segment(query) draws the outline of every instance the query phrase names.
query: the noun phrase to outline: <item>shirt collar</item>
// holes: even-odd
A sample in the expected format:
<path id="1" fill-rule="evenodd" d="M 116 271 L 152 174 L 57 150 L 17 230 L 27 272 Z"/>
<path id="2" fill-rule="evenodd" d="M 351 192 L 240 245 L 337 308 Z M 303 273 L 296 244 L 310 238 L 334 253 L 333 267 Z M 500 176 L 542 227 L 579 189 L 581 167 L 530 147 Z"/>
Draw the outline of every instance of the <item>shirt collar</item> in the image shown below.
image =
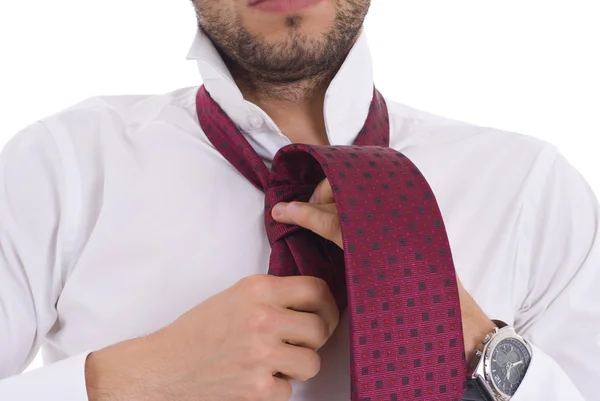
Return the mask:
<path id="1" fill-rule="evenodd" d="M 371 55 L 368 47 L 366 35 L 363 30 L 339 71 L 332 81 L 326 93 L 324 109 L 326 127 L 329 140 L 332 145 L 350 145 L 365 124 L 373 94 L 373 71 Z M 246 101 L 217 50 L 203 30 L 198 29 L 186 59 L 196 61 L 205 87 L 212 97 L 242 131 L 248 134 L 268 131 L 281 134 L 279 129 L 268 115 L 253 103 Z"/>

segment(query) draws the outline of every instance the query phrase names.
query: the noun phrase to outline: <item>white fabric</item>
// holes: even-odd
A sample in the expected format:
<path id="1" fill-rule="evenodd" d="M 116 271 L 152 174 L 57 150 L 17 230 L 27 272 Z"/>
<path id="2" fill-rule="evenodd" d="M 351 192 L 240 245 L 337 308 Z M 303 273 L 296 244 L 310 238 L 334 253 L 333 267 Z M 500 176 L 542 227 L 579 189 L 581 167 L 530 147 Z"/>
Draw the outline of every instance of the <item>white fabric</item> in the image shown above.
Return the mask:
<path id="1" fill-rule="evenodd" d="M 172 322 L 182 313 L 245 276 L 267 271 L 269 248 L 263 225 L 263 196 L 220 156 L 203 134 L 196 119 L 195 104 L 196 86 L 157 96 L 94 97 L 25 127 L 5 148 L 1 156 L 0 185 L 0 379 L 0 399 L 20 401 L 85 401 L 84 363 L 87 353 L 125 339 L 148 334 Z M 595 400 L 600 374 L 600 259 L 598 202 L 585 181 L 553 146 L 533 138 L 444 119 L 389 101 L 392 146 L 408 155 L 423 171 L 435 192 L 446 223 L 458 273 L 465 286 L 489 316 L 512 324 L 536 346 L 531 367 L 513 401 Z M 207 88 L 234 120 L 267 163 L 288 140 L 262 110 L 244 100 L 210 41 L 199 31 L 188 58 L 196 60 Z M 373 81 L 369 51 L 363 34 L 328 90 L 325 107 L 327 131 L 331 144 L 350 144 L 366 119 Z M 321 351 L 323 362 L 321 374 L 307 383 L 294 383 L 293 401 L 349 401 L 347 318 L 345 314 L 335 335 Z M 47 367 L 19 375 L 42 346 Z"/>

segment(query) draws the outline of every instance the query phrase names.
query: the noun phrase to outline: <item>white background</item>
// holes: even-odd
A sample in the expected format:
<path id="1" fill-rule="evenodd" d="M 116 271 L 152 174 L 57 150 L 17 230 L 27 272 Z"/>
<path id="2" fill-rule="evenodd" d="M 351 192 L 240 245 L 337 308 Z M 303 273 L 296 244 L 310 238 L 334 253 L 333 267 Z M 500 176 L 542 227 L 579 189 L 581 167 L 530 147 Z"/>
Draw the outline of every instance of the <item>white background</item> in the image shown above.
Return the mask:
<path id="1" fill-rule="evenodd" d="M 426 0 L 408 2 L 397 0 L 374 0 L 367 22 L 367 31 L 375 61 L 377 85 L 386 96 L 409 105 L 451 118 L 532 135 L 556 144 L 600 194 L 600 159 L 596 147 L 600 142 L 600 4 L 597 0 L 540 1 Z M 0 145 L 28 124 L 91 96 L 109 94 L 159 93 L 200 84 L 195 62 L 184 60 L 195 31 L 195 16 L 189 0 L 35 0 L 19 1 L 3 0 L 0 4 Z"/>

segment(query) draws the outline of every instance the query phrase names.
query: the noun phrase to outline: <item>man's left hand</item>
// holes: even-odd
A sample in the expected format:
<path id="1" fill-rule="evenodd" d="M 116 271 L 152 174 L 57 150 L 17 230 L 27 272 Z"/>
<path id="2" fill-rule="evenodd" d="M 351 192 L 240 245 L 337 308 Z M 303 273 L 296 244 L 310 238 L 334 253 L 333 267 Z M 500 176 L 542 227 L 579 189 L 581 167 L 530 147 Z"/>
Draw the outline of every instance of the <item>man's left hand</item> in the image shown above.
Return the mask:
<path id="1" fill-rule="evenodd" d="M 275 220 L 281 223 L 298 225 L 310 230 L 324 238 L 333 242 L 343 249 L 343 243 L 339 218 L 331 187 L 326 178 L 316 188 L 308 203 L 301 202 L 279 203 L 273 208 L 272 215 Z M 462 285 L 461 281 L 457 278 L 463 324 L 465 347 L 467 361 L 471 361 L 476 349 L 487 334 L 491 332 L 496 325 L 488 318 L 479 306 Z"/>

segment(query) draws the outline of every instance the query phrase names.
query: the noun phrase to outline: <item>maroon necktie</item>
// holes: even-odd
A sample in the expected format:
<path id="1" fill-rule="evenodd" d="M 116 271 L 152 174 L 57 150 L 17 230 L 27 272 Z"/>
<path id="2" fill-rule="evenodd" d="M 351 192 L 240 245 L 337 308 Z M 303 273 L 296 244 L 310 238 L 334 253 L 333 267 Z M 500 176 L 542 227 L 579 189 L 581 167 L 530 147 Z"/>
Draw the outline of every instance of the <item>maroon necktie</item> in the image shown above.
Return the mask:
<path id="1" fill-rule="evenodd" d="M 433 192 L 417 167 L 405 156 L 389 147 L 389 118 L 384 98 L 375 90 L 368 117 L 353 146 L 333 146 L 287 145 L 277 153 L 270 171 L 231 120 L 202 87 L 197 93 L 197 112 L 201 127 L 216 149 L 255 186 L 265 193 L 265 216 L 266 232 L 272 248 L 269 273 L 277 276 L 308 275 L 323 278 L 329 285 L 340 311 L 348 307 L 350 337 L 351 383 L 352 401 L 460 400 L 466 383 L 466 371 L 459 297 L 456 276 L 444 223 Z M 305 229 L 276 222 L 271 218 L 271 209 L 277 202 L 307 201 L 318 183 L 328 177 L 333 191 L 341 223 L 344 250 Z"/>

